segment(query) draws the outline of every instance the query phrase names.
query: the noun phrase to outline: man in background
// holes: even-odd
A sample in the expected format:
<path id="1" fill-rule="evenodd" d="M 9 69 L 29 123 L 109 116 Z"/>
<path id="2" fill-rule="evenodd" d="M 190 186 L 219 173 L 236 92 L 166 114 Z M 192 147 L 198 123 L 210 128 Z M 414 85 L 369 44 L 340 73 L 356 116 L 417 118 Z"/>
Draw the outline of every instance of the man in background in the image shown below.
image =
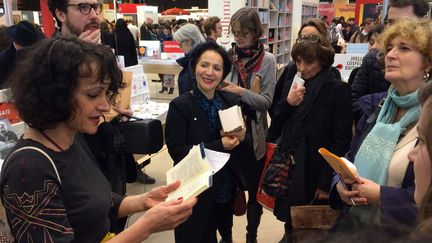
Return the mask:
<path id="1" fill-rule="evenodd" d="M 129 20 L 131 19 L 125 21 L 127 22 L 127 27 L 131 33 L 134 38 L 135 42 L 136 42 L 136 46 L 138 46 L 140 38 L 140 32 L 139 28 L 135 25 L 134 24 L 133 20 Z"/>
<path id="2" fill-rule="evenodd" d="M 216 42 L 217 38 L 218 38 L 222 36 L 222 26 L 220 20 L 220 18 L 216 16 L 211 16 L 213 17 L 210 17 L 205 20 L 203 25 L 205 34 L 206 34 L 206 40 L 207 42 L 211 42 L 218 43 Z"/>
<path id="3" fill-rule="evenodd" d="M 402 17 L 406 17 L 427 18 L 429 11 L 429 6 L 428 1 L 424 0 L 390 0 L 389 6 L 386 21 L 385 19 L 386 24 L 392 24 L 398 19 Z"/>
<path id="4" fill-rule="evenodd" d="M 3 88 L 3 83 L 7 78 L 9 74 L 15 66 L 15 64 L 19 50 L 26 47 L 30 46 L 34 44 L 39 40 L 40 40 L 44 37 L 42 33 L 36 29 L 33 24 L 27 21 L 22 21 L 17 24 L 9 27 L 8 27 L 6 31 L 9 38 L 11 42 L 7 48 L 0 53 L 0 87 Z"/>
<path id="5" fill-rule="evenodd" d="M 155 40 L 154 35 L 151 31 L 153 28 L 153 19 L 150 17 L 146 17 L 146 18 L 145 22 L 141 25 L 140 30 L 141 36 L 141 40 Z M 157 40 L 157 37 L 156 38 Z"/>

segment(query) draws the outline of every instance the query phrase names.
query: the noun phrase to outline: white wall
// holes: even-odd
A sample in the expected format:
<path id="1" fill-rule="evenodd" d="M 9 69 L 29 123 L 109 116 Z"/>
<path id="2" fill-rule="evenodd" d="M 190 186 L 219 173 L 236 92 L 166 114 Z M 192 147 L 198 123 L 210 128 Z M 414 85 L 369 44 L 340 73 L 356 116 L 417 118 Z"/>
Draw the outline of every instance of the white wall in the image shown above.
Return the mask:
<path id="1" fill-rule="evenodd" d="M 219 43 L 224 45 L 226 48 L 230 48 L 230 45 L 233 40 L 233 36 L 229 34 L 229 27 L 230 17 L 239 9 L 245 5 L 245 0 L 212 0 L 208 2 L 208 16 L 217 16 L 221 19 L 222 29 L 222 37 L 218 39 Z"/>

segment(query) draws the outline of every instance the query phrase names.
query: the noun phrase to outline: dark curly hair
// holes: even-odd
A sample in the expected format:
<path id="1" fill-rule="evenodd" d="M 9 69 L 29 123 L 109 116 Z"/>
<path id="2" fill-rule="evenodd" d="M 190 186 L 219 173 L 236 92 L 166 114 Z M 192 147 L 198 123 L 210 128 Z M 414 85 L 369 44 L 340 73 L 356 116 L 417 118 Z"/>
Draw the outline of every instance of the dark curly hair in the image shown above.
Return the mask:
<path id="1" fill-rule="evenodd" d="M 59 38 L 48 40 L 44 40 L 27 49 L 23 54 L 9 78 L 6 86 L 11 88 L 9 94 L 17 109 L 20 117 L 31 127 L 40 130 L 52 128 L 58 123 L 67 121 L 73 119 L 75 115 L 75 100 L 74 96 L 77 89 L 82 78 L 94 77 L 102 83 L 105 80 L 110 80 L 107 99 L 112 104 L 114 101 L 119 89 L 125 87 L 125 83 L 122 82 L 122 73 L 117 64 L 114 54 L 107 48 L 103 46 L 81 41 L 75 37 L 69 37 L 67 38 Z"/>
<path id="2" fill-rule="evenodd" d="M 194 74 L 195 74 L 196 67 L 201 56 L 204 52 L 208 51 L 212 51 L 216 52 L 221 55 L 223 62 L 223 73 L 222 80 L 224 80 L 231 71 L 232 67 L 232 64 L 231 59 L 227 52 L 226 52 L 224 48 L 223 48 L 217 44 L 212 42 L 207 42 L 199 44 L 192 49 L 190 64 Z"/>

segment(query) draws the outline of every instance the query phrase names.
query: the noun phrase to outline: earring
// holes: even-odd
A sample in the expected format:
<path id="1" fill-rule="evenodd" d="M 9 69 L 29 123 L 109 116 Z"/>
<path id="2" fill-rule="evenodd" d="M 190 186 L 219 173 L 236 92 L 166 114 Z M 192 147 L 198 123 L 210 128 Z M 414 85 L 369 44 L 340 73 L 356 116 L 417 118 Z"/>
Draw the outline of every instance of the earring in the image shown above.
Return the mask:
<path id="1" fill-rule="evenodd" d="M 424 77 L 424 78 L 426 82 L 429 81 L 430 77 L 430 76 L 429 72 L 425 72 Z"/>

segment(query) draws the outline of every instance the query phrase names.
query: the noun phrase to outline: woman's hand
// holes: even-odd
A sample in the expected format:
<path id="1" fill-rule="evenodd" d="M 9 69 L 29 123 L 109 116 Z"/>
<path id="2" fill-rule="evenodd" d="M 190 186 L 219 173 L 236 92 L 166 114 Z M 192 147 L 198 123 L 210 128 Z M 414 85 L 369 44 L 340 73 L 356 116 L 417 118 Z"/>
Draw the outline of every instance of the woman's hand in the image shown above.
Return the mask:
<path id="1" fill-rule="evenodd" d="M 235 84 L 231 82 L 225 80 L 221 82 L 222 87 L 220 90 L 231 92 L 239 96 L 242 96 L 246 91 L 246 89 Z"/>
<path id="2" fill-rule="evenodd" d="M 226 133 L 222 131 L 221 130 L 221 135 L 222 137 L 226 136 L 231 137 L 237 137 L 241 143 L 242 142 L 243 142 L 245 138 L 246 132 L 246 127 L 244 123 L 243 129 L 242 129 L 238 131 Z"/>
<path id="3" fill-rule="evenodd" d="M 297 87 L 297 83 L 294 83 L 292 88 L 289 93 L 287 97 L 287 102 L 292 106 L 296 106 L 300 105 L 303 101 L 305 92 L 305 86 Z"/>
<path id="4" fill-rule="evenodd" d="M 228 150 L 232 150 L 233 149 L 237 146 L 238 146 L 240 142 L 238 138 L 234 136 L 224 136 L 221 138 L 224 149 Z"/>
<path id="5" fill-rule="evenodd" d="M 157 204 L 165 201 L 165 200 L 170 192 L 175 191 L 180 185 L 180 181 L 178 180 L 168 185 L 157 187 L 152 189 L 148 192 L 143 194 L 143 201 L 142 199 L 143 206 L 143 210 L 147 210 L 153 207 Z"/>
<path id="6" fill-rule="evenodd" d="M 345 203 L 349 205 L 353 205 L 353 201 L 356 205 L 366 205 L 368 202 L 369 201 L 365 198 L 359 196 L 359 191 L 355 190 L 347 190 L 346 186 L 342 183 L 348 184 L 352 184 L 356 182 L 354 181 L 345 180 L 344 182 L 340 181 L 338 183 L 336 186 L 336 188 L 341 198 Z"/>
<path id="7" fill-rule="evenodd" d="M 329 198 L 329 194 L 325 191 L 319 188 L 318 187 L 315 193 L 315 198 L 319 200 L 328 200 Z"/>
<path id="8" fill-rule="evenodd" d="M 187 220 L 192 213 L 193 206 L 197 203 L 196 197 L 185 202 L 180 197 L 180 199 L 159 203 L 147 211 L 132 225 L 123 231 L 110 241 L 108 242 L 140 242 L 148 238 L 151 234 L 162 231 L 171 230 Z"/>
<path id="9" fill-rule="evenodd" d="M 354 184 L 352 188 L 360 193 L 357 194 L 362 198 L 366 198 L 368 203 L 371 204 L 381 205 L 380 189 L 380 185 L 370 180 L 365 178 L 361 178 L 361 179 L 363 183 L 359 184 Z"/>
<path id="10" fill-rule="evenodd" d="M 133 114 L 133 112 L 130 107 L 129 107 L 125 109 L 121 108 L 117 106 L 113 106 L 112 108 L 113 110 L 121 115 L 128 116 L 132 116 Z"/>
<path id="11" fill-rule="evenodd" d="M 148 219 L 151 226 L 151 233 L 174 229 L 176 227 L 180 224 L 187 220 L 188 217 L 192 214 L 192 210 L 193 206 L 197 203 L 197 199 L 193 198 L 186 202 L 183 202 L 183 199 L 179 199 L 171 201 L 158 204 L 146 212 L 142 217 Z"/>

